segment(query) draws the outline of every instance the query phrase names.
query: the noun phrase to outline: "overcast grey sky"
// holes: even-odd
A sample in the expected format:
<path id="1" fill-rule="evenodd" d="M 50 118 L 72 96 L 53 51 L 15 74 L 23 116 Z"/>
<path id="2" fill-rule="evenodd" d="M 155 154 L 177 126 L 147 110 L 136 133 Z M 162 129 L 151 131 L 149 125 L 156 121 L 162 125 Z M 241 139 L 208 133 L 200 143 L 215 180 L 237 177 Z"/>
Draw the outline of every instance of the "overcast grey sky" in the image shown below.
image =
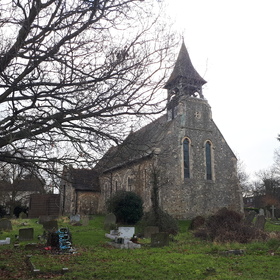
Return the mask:
<path id="1" fill-rule="evenodd" d="M 280 142 L 275 139 L 280 132 L 280 87 L 279 83 L 280 77 L 280 0 L 274 0 L 182 0 L 166 0 L 168 4 L 167 10 L 171 17 L 176 20 L 176 30 L 183 36 L 193 64 L 196 69 L 208 82 L 204 87 L 204 95 L 212 108 L 213 119 L 221 131 L 233 151 L 239 156 L 246 166 L 247 172 L 253 175 L 260 170 L 269 168 L 273 162 L 275 148 L 280 148 Z"/>

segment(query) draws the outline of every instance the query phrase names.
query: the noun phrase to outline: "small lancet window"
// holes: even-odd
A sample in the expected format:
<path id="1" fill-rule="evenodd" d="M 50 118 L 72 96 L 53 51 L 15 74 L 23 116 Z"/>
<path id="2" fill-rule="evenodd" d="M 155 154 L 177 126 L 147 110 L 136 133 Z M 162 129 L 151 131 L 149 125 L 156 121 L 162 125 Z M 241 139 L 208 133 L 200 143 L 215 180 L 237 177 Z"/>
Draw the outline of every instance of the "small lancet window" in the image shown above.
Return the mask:
<path id="1" fill-rule="evenodd" d="M 132 191 L 132 178 L 128 177 L 127 180 L 127 191 Z"/>
<path id="2" fill-rule="evenodd" d="M 212 153 L 211 149 L 212 151 L 211 142 L 209 141 L 207 141 L 205 147 L 206 164 L 206 179 L 208 180 L 212 180 L 213 175 L 212 172 Z"/>
<path id="3" fill-rule="evenodd" d="M 189 139 L 185 138 L 187 139 L 184 139 L 183 144 L 183 150 L 184 166 L 184 178 L 190 178 L 190 143 Z"/>

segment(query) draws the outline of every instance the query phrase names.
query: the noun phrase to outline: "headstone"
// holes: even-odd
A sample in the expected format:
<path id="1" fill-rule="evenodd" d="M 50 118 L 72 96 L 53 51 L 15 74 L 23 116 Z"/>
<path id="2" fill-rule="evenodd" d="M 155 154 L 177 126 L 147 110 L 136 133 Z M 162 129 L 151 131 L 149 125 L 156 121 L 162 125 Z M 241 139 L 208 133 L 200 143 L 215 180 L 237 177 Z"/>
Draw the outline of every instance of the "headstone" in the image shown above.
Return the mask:
<path id="1" fill-rule="evenodd" d="M 38 249 L 38 244 L 36 243 L 29 243 L 25 245 L 25 249 L 28 250 L 34 250 Z"/>
<path id="2" fill-rule="evenodd" d="M 246 215 L 244 222 L 244 224 L 248 225 L 252 225 L 254 219 L 256 215 L 256 212 L 254 211 L 252 211 L 247 214 L 249 215 Z"/>
<path id="3" fill-rule="evenodd" d="M 265 214 L 267 219 L 271 219 L 271 215 L 270 211 L 266 209 Z"/>
<path id="4" fill-rule="evenodd" d="M 107 237 L 111 239 L 112 240 L 117 240 L 117 239 L 119 236 L 119 231 L 117 230 L 110 230 L 110 231 L 109 235 L 107 232 L 105 235 Z"/>
<path id="5" fill-rule="evenodd" d="M 34 229 L 32 228 L 22 228 L 24 229 L 19 229 L 19 241 L 33 240 L 34 236 Z"/>
<path id="6" fill-rule="evenodd" d="M 274 220 L 275 220 L 275 212 L 276 208 L 273 204 L 271 208 L 272 212 L 272 216 L 271 219 Z"/>
<path id="7" fill-rule="evenodd" d="M 27 214 L 23 212 L 22 212 L 19 214 L 19 218 L 22 219 L 27 219 Z"/>
<path id="8" fill-rule="evenodd" d="M 151 235 L 151 247 L 159 247 L 168 246 L 169 244 L 169 234 L 165 232 L 158 232 L 160 233 L 155 233 Z"/>
<path id="9" fill-rule="evenodd" d="M 264 215 L 265 213 L 264 214 L 264 209 L 260 208 L 259 211 L 259 215 Z"/>
<path id="10" fill-rule="evenodd" d="M 108 213 L 110 214 L 106 215 L 104 222 L 104 229 L 109 230 L 109 229 L 113 229 L 116 225 L 116 216 L 112 213 Z"/>
<path id="11" fill-rule="evenodd" d="M 6 245 L 10 244 L 10 238 L 8 237 L 4 240 L 0 240 L 0 245 L 1 245 L 8 244 Z"/>
<path id="12" fill-rule="evenodd" d="M 245 254 L 245 250 L 243 249 L 237 249 L 233 250 L 223 251 L 218 254 L 226 256 L 237 255 L 243 255 Z"/>
<path id="13" fill-rule="evenodd" d="M 81 220 L 82 222 L 82 226 L 88 226 L 89 224 L 89 217 L 87 216 L 83 216 Z"/>
<path id="14" fill-rule="evenodd" d="M 264 215 L 257 215 L 257 217 L 254 225 L 257 229 L 262 230 L 264 230 L 265 225 L 266 221 L 266 219 Z"/>
<path id="15" fill-rule="evenodd" d="M 81 218 L 79 214 L 75 214 L 77 215 L 71 215 L 70 218 L 70 223 L 77 223 L 81 221 Z"/>
<path id="16" fill-rule="evenodd" d="M 38 223 L 41 224 L 45 223 L 46 222 L 55 220 L 59 217 L 55 216 L 50 216 L 44 215 L 46 216 L 39 216 L 39 218 Z"/>
<path id="17" fill-rule="evenodd" d="M 57 231 L 58 229 L 58 222 L 55 220 L 51 220 L 53 221 L 47 221 L 43 223 L 43 226 L 44 230 L 51 231 Z"/>
<path id="18" fill-rule="evenodd" d="M 135 227 L 120 227 L 118 228 L 119 236 L 120 238 L 124 238 L 129 239 L 133 237 L 135 233 Z"/>
<path id="19" fill-rule="evenodd" d="M 10 220 L 3 218 L 5 219 L 1 219 L 0 222 L 0 230 L 4 231 L 8 231 L 12 230 L 12 225 Z"/>
<path id="20" fill-rule="evenodd" d="M 159 227 L 155 226 L 147 226 L 146 228 L 145 226 L 144 233 L 144 238 L 151 238 L 151 235 L 155 233 L 159 233 Z"/>
<path id="21" fill-rule="evenodd" d="M 201 227 L 205 224 L 205 218 L 201 216 L 197 216 L 191 220 L 191 223 L 189 227 L 189 230 L 196 230 Z"/>

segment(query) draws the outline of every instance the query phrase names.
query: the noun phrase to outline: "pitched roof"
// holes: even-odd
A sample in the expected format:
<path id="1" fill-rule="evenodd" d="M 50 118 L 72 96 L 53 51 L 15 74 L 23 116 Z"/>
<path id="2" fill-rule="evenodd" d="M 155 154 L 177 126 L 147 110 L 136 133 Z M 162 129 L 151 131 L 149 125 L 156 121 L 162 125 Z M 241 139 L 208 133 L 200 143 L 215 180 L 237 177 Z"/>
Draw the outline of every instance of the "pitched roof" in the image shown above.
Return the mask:
<path id="1" fill-rule="evenodd" d="M 98 178 L 98 174 L 95 170 L 89 169 L 76 169 L 70 166 L 69 171 L 69 179 L 75 189 L 75 190 L 84 191 L 100 191 L 100 188 Z"/>
<path id="2" fill-rule="evenodd" d="M 191 61 L 186 47 L 184 43 L 185 42 L 183 42 L 176 62 L 172 73 L 170 77 L 166 83 L 165 88 L 167 89 L 171 87 L 179 80 L 177 79 L 183 78 L 187 83 L 192 84 L 199 86 L 201 86 L 207 82 L 198 74 L 198 73 L 193 66 Z"/>
<path id="3" fill-rule="evenodd" d="M 0 182 L 0 190 L 7 191 L 17 191 L 28 192 L 26 191 L 33 192 L 43 192 L 45 191 L 43 186 L 44 184 L 42 181 L 37 178 L 33 178 L 29 179 L 22 179 L 16 180 L 12 183 L 2 180 Z"/>
<path id="4" fill-rule="evenodd" d="M 99 162 L 96 167 L 96 170 L 103 172 L 107 172 L 130 164 L 153 156 L 157 152 L 158 144 L 165 134 L 168 129 L 170 123 L 165 121 L 168 116 L 164 115 L 139 130 L 135 132 L 131 132 L 125 140 L 119 146 L 115 146 L 109 149 L 108 151 Z"/>

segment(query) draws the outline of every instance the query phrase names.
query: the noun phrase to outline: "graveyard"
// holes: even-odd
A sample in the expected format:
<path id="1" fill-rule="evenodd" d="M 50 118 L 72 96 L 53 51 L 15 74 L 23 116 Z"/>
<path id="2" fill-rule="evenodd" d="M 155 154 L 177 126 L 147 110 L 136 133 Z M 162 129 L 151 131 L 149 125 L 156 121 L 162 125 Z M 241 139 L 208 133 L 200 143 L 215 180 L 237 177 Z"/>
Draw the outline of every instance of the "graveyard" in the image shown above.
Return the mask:
<path id="1" fill-rule="evenodd" d="M 195 237 L 193 231 L 189 230 L 190 221 L 179 221 L 179 234 L 172 236 L 162 233 L 155 227 L 146 228 L 143 234 L 139 234 L 140 229 L 136 226 L 118 225 L 112 230 L 113 220 L 105 220 L 109 217 L 102 216 L 76 217 L 41 217 L 37 219 L 1 219 L 0 224 L 1 231 L 0 238 L 0 279 L 279 279 L 280 271 L 279 263 L 280 255 L 280 242 L 279 238 L 280 226 L 277 222 L 267 218 L 265 223 L 256 215 L 248 216 L 244 223 L 248 224 L 254 223 L 256 227 L 262 227 L 270 238 L 260 241 L 252 241 L 247 243 L 229 242 L 222 243 L 209 240 L 203 240 Z M 57 244 L 45 236 L 46 232 L 58 232 Z M 135 243 L 131 241 L 131 235 L 138 239 Z"/>

